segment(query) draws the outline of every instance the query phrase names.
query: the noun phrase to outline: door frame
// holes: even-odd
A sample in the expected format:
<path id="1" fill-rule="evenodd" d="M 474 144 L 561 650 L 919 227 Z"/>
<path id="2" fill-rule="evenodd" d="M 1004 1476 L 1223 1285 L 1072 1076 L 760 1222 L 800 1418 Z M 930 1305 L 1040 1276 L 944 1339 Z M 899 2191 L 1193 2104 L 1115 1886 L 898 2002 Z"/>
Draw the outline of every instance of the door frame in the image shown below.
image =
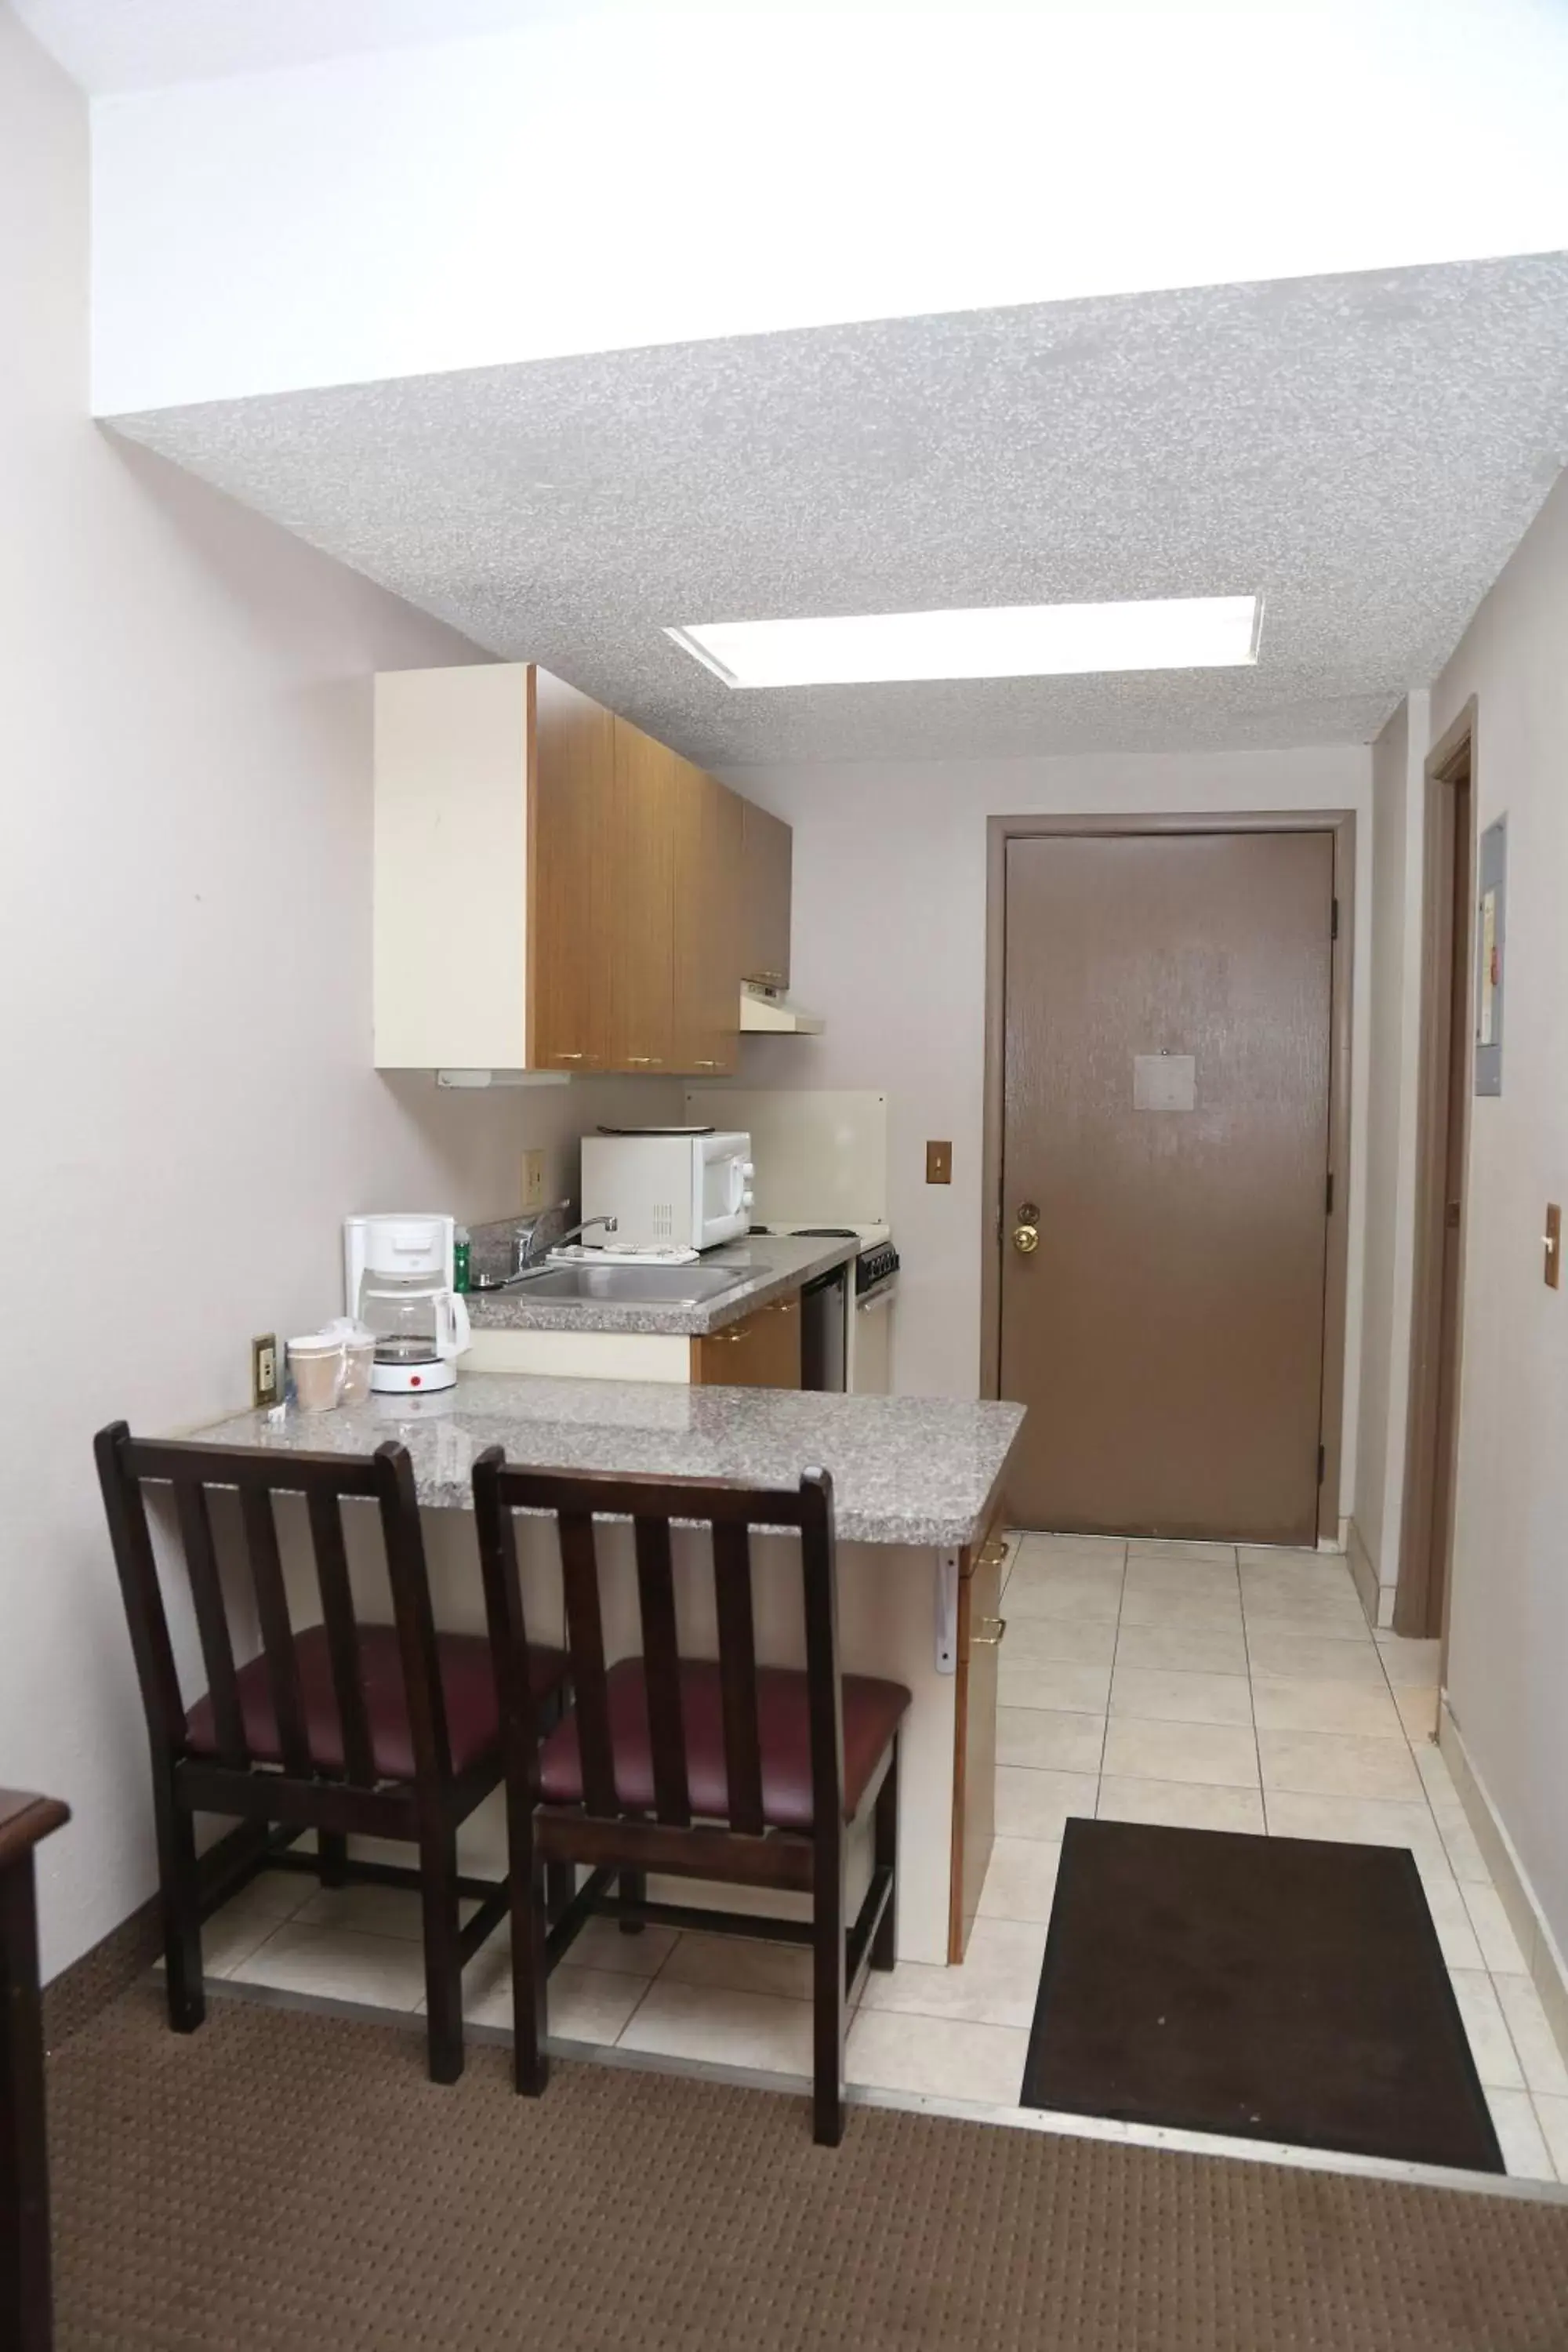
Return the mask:
<path id="1" fill-rule="evenodd" d="M 1006 852 L 1010 841 L 1047 836 L 1218 835 L 1314 831 L 1332 837 L 1333 892 L 1340 916 L 1331 951 L 1328 1170 L 1335 1181 L 1328 1224 L 1320 1432 L 1324 1467 L 1319 1492 L 1319 1547 L 1341 1549 L 1340 1482 L 1342 1458 L 1349 1241 L 1352 1042 L 1357 828 L 1354 810 L 1321 808 L 1300 811 L 1081 814 L 1000 815 L 988 818 L 985 963 L 985 1016 L 981 1207 L 981 1397 L 1000 1395 L 1001 1278 L 1005 1223 L 1001 1187 L 1005 1083 Z"/>
<path id="2" fill-rule="evenodd" d="M 1458 1312 L 1447 1339 L 1451 1423 L 1445 1448 L 1440 1410 L 1445 1340 L 1443 1326 L 1444 1198 L 1447 1164 L 1447 1117 L 1452 1070 L 1452 963 L 1457 946 L 1467 961 L 1467 1002 L 1474 995 L 1473 921 L 1460 942 L 1455 937 L 1456 782 L 1462 772 L 1468 782 L 1468 872 L 1474 898 L 1478 834 L 1477 762 L 1478 704 L 1472 696 L 1429 752 L 1425 767 L 1417 1130 L 1409 1397 L 1400 1546 L 1393 1625 L 1403 1635 L 1447 1640 L 1463 1344 L 1463 1302 L 1468 1249 L 1468 1189 L 1474 1081 L 1474 1017 L 1467 1017 L 1462 1078 L 1462 1181 L 1456 1271 Z M 1434 1558 L 1433 1538 L 1439 1478 L 1447 1482 L 1446 1556 Z"/>

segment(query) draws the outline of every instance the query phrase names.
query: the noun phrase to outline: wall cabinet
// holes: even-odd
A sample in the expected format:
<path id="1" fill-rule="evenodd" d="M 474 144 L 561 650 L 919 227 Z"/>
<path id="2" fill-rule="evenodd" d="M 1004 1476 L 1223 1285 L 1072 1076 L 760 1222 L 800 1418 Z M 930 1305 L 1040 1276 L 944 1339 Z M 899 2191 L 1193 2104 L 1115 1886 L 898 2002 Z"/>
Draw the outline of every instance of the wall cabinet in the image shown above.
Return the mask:
<path id="1" fill-rule="evenodd" d="M 691 1342 L 691 1384 L 799 1389 L 801 1382 L 801 1294 L 795 1291 L 758 1308 L 739 1322 Z"/>
<path id="2" fill-rule="evenodd" d="M 610 1067 L 609 974 L 603 947 L 614 918 L 606 847 L 615 827 L 616 721 L 611 714 L 551 674 L 528 668 L 533 733 L 522 787 L 531 808 L 530 852 L 521 887 L 525 916 L 516 951 L 525 972 L 530 1023 L 525 1024 L 521 1060 L 503 1066 L 588 1071 Z"/>
<path id="3" fill-rule="evenodd" d="M 736 1067 L 741 981 L 763 954 L 777 966 L 788 929 L 789 830 L 658 741 L 534 665 L 485 665 L 384 674 L 375 680 L 374 1061 L 377 1066 L 716 1076 Z"/>
<path id="4" fill-rule="evenodd" d="M 789 982 L 793 881 L 793 838 L 791 827 L 776 817 L 747 802 L 743 804 L 742 922 L 742 978 L 785 988 Z"/>
<path id="5" fill-rule="evenodd" d="M 742 908 L 740 882 L 746 803 L 713 778 L 678 759 L 674 818 L 674 1066 L 706 1076 L 733 1073 L 738 1062 L 738 1015 Z"/>

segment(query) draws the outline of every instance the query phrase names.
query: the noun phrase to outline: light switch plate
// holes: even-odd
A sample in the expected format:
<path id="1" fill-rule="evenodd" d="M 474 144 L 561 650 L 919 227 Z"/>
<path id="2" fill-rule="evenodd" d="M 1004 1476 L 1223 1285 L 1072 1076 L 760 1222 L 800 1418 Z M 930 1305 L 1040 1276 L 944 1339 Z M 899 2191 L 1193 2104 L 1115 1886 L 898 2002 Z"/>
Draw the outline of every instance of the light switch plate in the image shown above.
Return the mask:
<path id="1" fill-rule="evenodd" d="M 928 1184 L 952 1184 L 952 1143 L 948 1140 L 930 1140 L 926 1146 L 926 1181 Z"/>

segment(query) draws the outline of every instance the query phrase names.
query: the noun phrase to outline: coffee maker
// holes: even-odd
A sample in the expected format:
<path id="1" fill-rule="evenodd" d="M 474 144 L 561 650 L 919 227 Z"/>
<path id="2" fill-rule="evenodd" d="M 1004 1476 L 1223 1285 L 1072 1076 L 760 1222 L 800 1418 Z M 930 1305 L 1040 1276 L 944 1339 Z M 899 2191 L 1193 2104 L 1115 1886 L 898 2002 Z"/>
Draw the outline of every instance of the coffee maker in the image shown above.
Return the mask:
<path id="1" fill-rule="evenodd" d="M 449 1389 L 456 1383 L 458 1357 L 472 1344 L 467 1304 L 454 1287 L 455 1221 L 451 1216 L 405 1213 L 349 1217 L 344 1225 L 345 1309 L 373 1334 L 376 1343 L 370 1378 L 373 1392 L 405 1394 Z"/>

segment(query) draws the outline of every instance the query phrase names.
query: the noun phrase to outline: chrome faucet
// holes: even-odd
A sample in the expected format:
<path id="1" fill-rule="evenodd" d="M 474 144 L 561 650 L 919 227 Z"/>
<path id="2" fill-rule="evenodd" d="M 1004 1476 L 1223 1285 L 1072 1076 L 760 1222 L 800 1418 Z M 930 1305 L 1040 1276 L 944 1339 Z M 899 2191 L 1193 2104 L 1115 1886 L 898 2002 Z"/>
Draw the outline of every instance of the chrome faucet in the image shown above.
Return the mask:
<path id="1" fill-rule="evenodd" d="M 613 1215 L 596 1215 L 552 1237 L 545 1255 L 565 1245 L 594 1227 L 603 1226 L 607 1234 L 614 1234 L 618 1228 L 618 1219 Z M 521 1273 L 536 1262 L 532 1250 L 533 1234 L 531 1231 L 519 1238 L 520 1262 L 517 1270 Z"/>
<path id="2" fill-rule="evenodd" d="M 511 1273 L 504 1283 L 486 1286 L 503 1287 L 535 1270 L 553 1250 L 581 1236 L 585 1232 L 602 1224 L 608 1234 L 617 1230 L 617 1219 L 612 1215 L 593 1216 L 574 1227 L 550 1235 L 542 1246 L 538 1243 L 539 1231 L 552 1214 L 564 1213 L 571 1204 L 563 1201 L 553 1212 L 546 1212 L 518 1226 L 513 1237 Z"/>

